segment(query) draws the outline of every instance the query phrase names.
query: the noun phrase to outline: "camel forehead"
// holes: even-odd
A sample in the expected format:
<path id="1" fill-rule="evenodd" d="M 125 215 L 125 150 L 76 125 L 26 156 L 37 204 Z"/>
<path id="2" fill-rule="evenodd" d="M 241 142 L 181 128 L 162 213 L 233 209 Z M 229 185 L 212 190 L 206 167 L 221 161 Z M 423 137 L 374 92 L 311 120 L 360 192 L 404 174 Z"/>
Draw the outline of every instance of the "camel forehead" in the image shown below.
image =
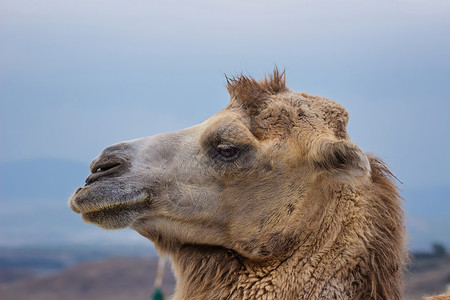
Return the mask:
<path id="1" fill-rule="evenodd" d="M 264 102 L 252 108 L 241 105 L 241 103 L 232 98 L 229 105 L 221 111 L 207 120 L 207 126 L 214 128 L 223 134 L 249 137 L 248 134 L 252 134 L 253 138 L 262 139 L 283 135 L 289 132 L 289 128 L 293 127 L 297 115 L 297 111 L 301 110 L 296 102 L 291 101 L 293 98 L 285 94 L 283 95 L 273 95 Z M 265 134 L 261 134 L 261 130 L 265 132 Z"/>
<path id="2" fill-rule="evenodd" d="M 279 137 L 286 137 L 291 134 L 291 130 L 295 127 L 301 130 L 307 128 L 314 128 L 314 131 L 306 130 L 311 134 L 330 133 L 336 137 L 345 139 L 348 138 L 346 130 L 346 126 L 348 122 L 348 113 L 343 106 L 329 99 L 304 93 L 296 93 L 289 91 L 283 91 L 283 92 L 271 95 L 266 95 L 263 101 L 260 101 L 251 108 L 243 107 L 238 99 L 231 99 L 230 106 L 240 107 L 244 109 L 248 115 L 250 120 L 250 129 L 255 136 L 260 139 Z"/>

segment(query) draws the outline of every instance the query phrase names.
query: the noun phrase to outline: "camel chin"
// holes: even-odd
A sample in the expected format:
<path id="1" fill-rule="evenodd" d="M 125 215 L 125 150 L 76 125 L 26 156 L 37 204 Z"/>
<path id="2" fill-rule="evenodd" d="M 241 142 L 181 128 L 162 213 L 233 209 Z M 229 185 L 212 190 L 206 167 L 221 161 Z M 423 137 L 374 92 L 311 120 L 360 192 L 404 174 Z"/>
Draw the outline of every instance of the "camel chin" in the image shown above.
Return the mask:
<path id="1" fill-rule="evenodd" d="M 124 193 L 123 189 L 117 188 L 106 188 L 105 185 L 92 184 L 78 189 L 72 196 L 69 201 L 70 208 L 75 212 L 81 214 L 83 221 L 100 227 L 106 229 L 120 229 L 130 227 L 144 212 L 148 210 L 149 204 L 149 195 L 145 191 Z M 114 187 L 114 183 L 110 185 Z"/>

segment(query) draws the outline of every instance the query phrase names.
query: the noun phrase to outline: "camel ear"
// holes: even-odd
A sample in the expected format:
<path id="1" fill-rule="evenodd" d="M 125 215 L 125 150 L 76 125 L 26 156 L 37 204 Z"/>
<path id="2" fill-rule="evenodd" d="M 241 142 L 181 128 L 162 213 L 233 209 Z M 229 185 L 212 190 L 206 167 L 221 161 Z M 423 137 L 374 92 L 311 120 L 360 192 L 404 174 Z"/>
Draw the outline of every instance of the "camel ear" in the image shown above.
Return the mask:
<path id="1" fill-rule="evenodd" d="M 370 171 L 370 165 L 367 157 L 357 145 L 349 141 L 345 140 L 333 141 L 334 140 L 325 139 L 316 144 L 311 151 L 310 156 L 315 167 L 325 172 L 327 175 L 343 181 L 361 177 L 369 175 Z"/>

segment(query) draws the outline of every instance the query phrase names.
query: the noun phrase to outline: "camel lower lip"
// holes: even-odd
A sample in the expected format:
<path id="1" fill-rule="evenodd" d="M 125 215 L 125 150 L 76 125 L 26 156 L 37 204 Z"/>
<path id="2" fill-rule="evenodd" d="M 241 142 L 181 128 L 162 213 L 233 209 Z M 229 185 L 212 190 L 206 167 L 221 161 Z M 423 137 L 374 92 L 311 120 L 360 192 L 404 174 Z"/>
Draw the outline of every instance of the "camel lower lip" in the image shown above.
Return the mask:
<path id="1" fill-rule="evenodd" d="M 83 214 L 87 214 L 99 212 L 109 210 L 113 210 L 130 207 L 137 204 L 142 204 L 147 202 L 149 197 L 147 193 L 142 193 L 129 199 L 129 200 L 117 202 L 107 203 L 109 202 L 101 203 L 97 203 L 93 204 L 91 203 L 87 203 L 80 205 L 76 200 L 77 194 L 85 188 L 79 188 L 74 194 L 70 201 L 70 205 L 73 211 L 77 213 Z"/>
<path id="2" fill-rule="evenodd" d="M 114 205 L 105 206 L 98 210 L 94 210 L 87 212 L 82 212 L 82 218 L 85 222 L 93 224 L 101 227 L 107 229 L 116 229 L 125 228 L 129 226 L 142 214 L 142 212 L 146 210 L 147 204 L 144 200 L 139 202 L 127 203 L 118 203 Z"/>
<path id="3" fill-rule="evenodd" d="M 79 214 L 80 212 L 83 216 L 83 214 L 87 214 L 99 212 L 107 210 L 112 210 L 121 207 L 125 207 L 129 205 L 131 205 L 137 202 L 130 203 L 124 202 L 120 202 L 118 203 L 102 205 L 86 209 L 80 210 Z"/>

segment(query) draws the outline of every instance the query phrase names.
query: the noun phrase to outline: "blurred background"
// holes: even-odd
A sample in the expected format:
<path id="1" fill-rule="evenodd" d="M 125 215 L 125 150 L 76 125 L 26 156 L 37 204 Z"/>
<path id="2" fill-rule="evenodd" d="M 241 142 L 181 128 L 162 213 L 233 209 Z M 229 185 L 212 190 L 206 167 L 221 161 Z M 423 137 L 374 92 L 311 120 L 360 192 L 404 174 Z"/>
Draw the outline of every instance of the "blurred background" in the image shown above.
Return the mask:
<path id="1" fill-rule="evenodd" d="M 117 142 L 171 131 L 198 124 L 228 104 L 225 75 L 246 74 L 261 78 L 276 66 L 286 70 L 287 84 L 291 90 L 327 97 L 344 105 L 350 114 L 348 129 L 351 137 L 364 151 L 376 153 L 385 160 L 402 183 L 400 187 L 405 201 L 409 245 L 413 260 L 407 279 L 407 295 L 411 300 L 426 293 L 440 293 L 450 281 L 450 260 L 446 250 L 450 248 L 450 38 L 450 2 L 446 0 L 367 0 L 228 1 L 54 0 L 0 0 L 0 293 L 3 299 L 74 299 L 148 299 L 152 289 L 156 254 L 152 244 L 131 230 L 106 231 L 84 223 L 67 206 L 68 199 L 89 173 L 89 164 L 105 147 Z M 165 292 L 173 290 L 173 278 L 167 273 Z"/>

